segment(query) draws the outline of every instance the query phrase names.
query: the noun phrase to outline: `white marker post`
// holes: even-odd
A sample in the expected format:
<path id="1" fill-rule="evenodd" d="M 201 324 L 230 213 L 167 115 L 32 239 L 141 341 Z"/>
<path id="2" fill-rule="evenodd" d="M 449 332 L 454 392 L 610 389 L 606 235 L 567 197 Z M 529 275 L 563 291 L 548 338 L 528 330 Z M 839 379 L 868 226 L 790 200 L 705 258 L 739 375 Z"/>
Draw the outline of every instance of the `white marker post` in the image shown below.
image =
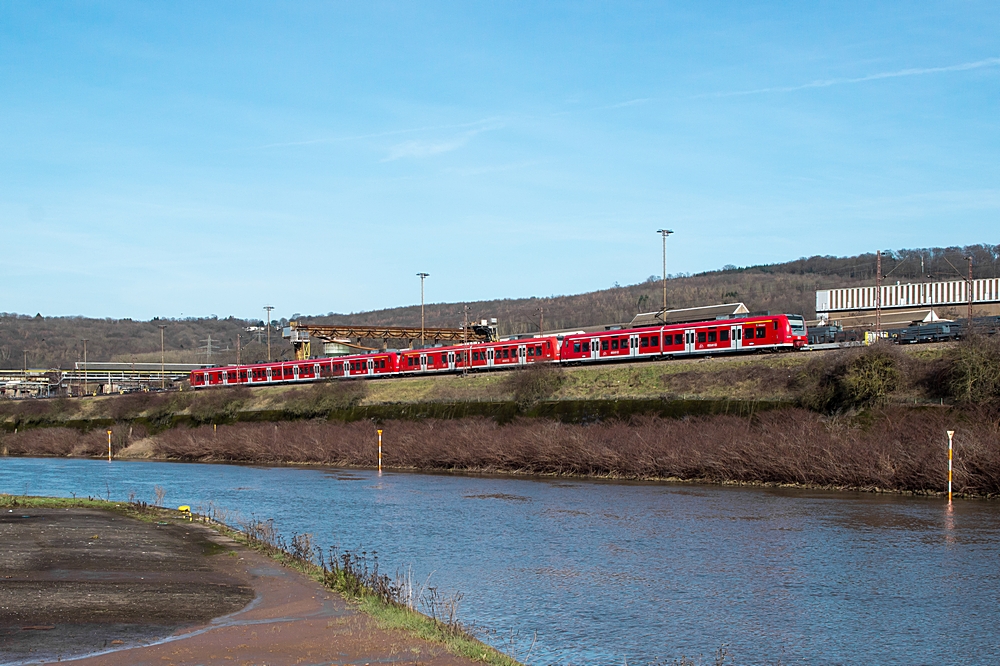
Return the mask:
<path id="1" fill-rule="evenodd" d="M 382 472 L 382 429 L 377 429 L 378 437 L 378 472 L 380 476 Z"/>
<path id="2" fill-rule="evenodd" d="M 112 431 L 107 429 L 108 441 L 108 463 L 112 462 Z"/>
<path id="3" fill-rule="evenodd" d="M 952 491 L 953 469 L 953 438 L 955 431 L 949 430 L 947 433 L 949 442 L 948 449 L 948 498 L 949 506 L 952 502 Z"/>

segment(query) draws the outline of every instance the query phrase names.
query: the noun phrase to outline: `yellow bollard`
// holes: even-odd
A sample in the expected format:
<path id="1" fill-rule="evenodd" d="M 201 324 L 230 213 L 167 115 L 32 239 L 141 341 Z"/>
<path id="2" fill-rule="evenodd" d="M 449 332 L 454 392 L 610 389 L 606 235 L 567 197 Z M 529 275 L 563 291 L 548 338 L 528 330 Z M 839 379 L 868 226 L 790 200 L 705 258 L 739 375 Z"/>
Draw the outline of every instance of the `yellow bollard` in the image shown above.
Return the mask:
<path id="1" fill-rule="evenodd" d="M 186 515 L 191 522 L 193 519 L 189 505 L 183 505 L 178 507 L 178 511 L 182 513 L 182 515 Z"/>
<path id="2" fill-rule="evenodd" d="M 953 437 L 956 431 L 949 430 L 947 433 L 949 442 L 948 449 L 948 498 L 949 506 L 952 502 L 952 490 L 953 468 Z"/>
<path id="3" fill-rule="evenodd" d="M 110 463 L 112 460 L 112 431 L 107 429 L 108 441 L 108 462 Z"/>
<path id="4" fill-rule="evenodd" d="M 382 429 L 377 429 L 378 437 L 378 472 L 381 476 L 382 470 Z"/>

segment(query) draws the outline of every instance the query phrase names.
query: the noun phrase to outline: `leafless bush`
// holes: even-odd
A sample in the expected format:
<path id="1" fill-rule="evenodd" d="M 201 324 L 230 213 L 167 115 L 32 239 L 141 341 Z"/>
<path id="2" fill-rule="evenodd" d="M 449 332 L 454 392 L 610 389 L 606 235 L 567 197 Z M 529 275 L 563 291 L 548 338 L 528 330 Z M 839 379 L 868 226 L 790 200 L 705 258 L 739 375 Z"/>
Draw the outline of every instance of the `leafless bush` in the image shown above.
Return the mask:
<path id="1" fill-rule="evenodd" d="M 503 381 L 503 386 L 513 397 L 515 402 L 523 408 L 542 400 L 549 398 L 556 393 L 565 381 L 565 373 L 563 368 L 549 364 L 537 364 L 523 367 L 507 373 Z"/>
<path id="2" fill-rule="evenodd" d="M 950 358 L 951 366 L 947 382 L 950 395 L 957 401 L 972 404 L 984 404 L 996 402 L 1000 397 L 1000 336 L 986 336 L 974 334 L 961 341 L 954 350 Z"/>
<path id="3" fill-rule="evenodd" d="M 244 405 L 252 396 L 251 390 L 244 386 L 228 388 L 218 388 L 200 392 L 190 402 L 190 413 L 197 419 L 204 421 L 215 419 L 227 419 L 236 415 Z"/>
<path id="4" fill-rule="evenodd" d="M 2 439 L 2 447 L 7 450 L 8 455 L 43 456 L 93 456 L 106 455 L 107 447 L 106 433 L 102 430 L 95 430 L 84 433 L 71 428 L 34 428 L 4 435 Z"/>
<path id="5" fill-rule="evenodd" d="M 368 386 L 364 381 L 338 381 L 315 384 L 308 387 L 290 390 L 285 396 L 284 410 L 297 416 L 314 417 L 329 414 L 331 411 L 353 407 L 362 401 L 367 394 Z"/>
<path id="6" fill-rule="evenodd" d="M 164 488 L 158 485 L 154 486 L 154 492 L 155 496 L 154 505 L 158 507 L 163 505 L 164 500 L 166 492 Z"/>
<path id="7" fill-rule="evenodd" d="M 896 346 L 885 343 L 859 349 L 850 349 L 818 357 L 808 364 L 789 384 L 797 391 L 798 402 L 803 406 L 816 411 L 830 413 L 859 408 L 869 408 L 886 404 L 893 393 L 905 385 L 910 375 L 907 371 L 910 361 Z"/>

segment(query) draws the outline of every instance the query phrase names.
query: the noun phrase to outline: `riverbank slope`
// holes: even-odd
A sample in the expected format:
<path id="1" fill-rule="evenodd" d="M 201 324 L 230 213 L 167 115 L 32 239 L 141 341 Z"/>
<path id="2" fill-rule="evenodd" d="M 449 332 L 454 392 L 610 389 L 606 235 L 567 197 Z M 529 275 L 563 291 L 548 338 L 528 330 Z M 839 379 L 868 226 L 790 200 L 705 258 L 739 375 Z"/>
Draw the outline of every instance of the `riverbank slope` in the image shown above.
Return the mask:
<path id="1" fill-rule="evenodd" d="M 447 646 L 384 625 L 320 583 L 231 538 L 233 532 L 190 521 L 181 513 L 137 504 L 0 496 L 0 530 L 5 553 L 0 564 L 6 595 L 0 614 L 0 660 L 57 660 L 91 654 L 76 663 L 121 664 L 161 662 L 294 664 L 328 662 L 426 664 L 457 666 L 479 662 L 516 666 L 516 662 L 469 638 L 466 643 L 479 651 L 475 660 L 449 653 Z"/>

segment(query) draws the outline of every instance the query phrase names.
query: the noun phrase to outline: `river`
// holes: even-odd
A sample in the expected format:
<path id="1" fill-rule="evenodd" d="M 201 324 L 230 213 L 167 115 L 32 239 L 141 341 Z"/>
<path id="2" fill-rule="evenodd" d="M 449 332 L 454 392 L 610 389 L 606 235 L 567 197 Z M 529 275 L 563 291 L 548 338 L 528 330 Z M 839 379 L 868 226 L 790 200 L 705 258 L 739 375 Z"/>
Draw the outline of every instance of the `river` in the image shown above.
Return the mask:
<path id="1" fill-rule="evenodd" d="M 0 458 L 0 493 L 152 500 L 159 485 L 168 506 L 221 507 L 240 517 L 272 518 L 282 535 L 309 532 L 320 545 L 377 552 L 384 571 L 410 571 L 415 582 L 462 594 L 460 619 L 496 631 L 491 642 L 532 664 L 643 664 L 669 662 L 684 655 L 709 663 L 723 645 L 739 664 L 996 664 L 1000 635 L 1000 503 L 957 500 L 951 510 L 942 499 L 778 489 L 402 473 L 336 469 L 54 459 Z"/>

